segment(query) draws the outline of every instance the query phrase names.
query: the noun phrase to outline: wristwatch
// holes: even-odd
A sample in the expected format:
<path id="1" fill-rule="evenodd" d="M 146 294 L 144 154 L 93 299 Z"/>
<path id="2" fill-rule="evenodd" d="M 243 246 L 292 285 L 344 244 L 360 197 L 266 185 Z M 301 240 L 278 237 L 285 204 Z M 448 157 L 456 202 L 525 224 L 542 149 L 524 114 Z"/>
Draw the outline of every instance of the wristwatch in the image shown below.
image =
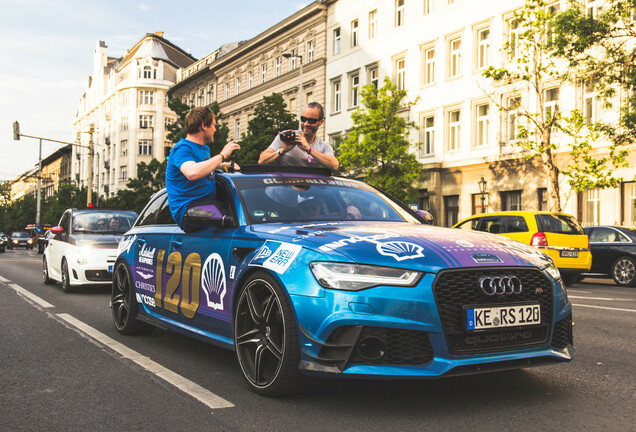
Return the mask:
<path id="1" fill-rule="evenodd" d="M 280 148 L 278 149 L 276 150 L 278 151 L 276 151 L 278 155 L 282 157 L 283 153 L 282 153 Z"/>

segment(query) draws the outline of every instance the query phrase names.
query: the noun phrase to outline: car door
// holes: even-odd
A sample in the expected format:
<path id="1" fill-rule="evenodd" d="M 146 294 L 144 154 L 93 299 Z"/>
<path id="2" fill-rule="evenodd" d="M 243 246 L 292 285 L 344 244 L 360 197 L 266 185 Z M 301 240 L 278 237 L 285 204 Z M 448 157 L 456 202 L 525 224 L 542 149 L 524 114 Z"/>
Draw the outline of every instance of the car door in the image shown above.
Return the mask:
<path id="1" fill-rule="evenodd" d="M 617 233 L 614 229 L 606 227 L 595 227 L 588 230 L 589 242 L 590 248 L 592 255 L 592 265 L 590 271 L 592 273 L 609 273 L 610 267 L 615 259 L 614 245 L 617 237 Z"/>
<path id="2" fill-rule="evenodd" d="M 61 263 L 64 252 L 68 245 L 72 212 L 71 210 L 67 210 L 60 219 L 58 226 L 63 227 L 63 232 L 60 234 L 52 234 L 49 244 L 46 250 L 47 262 L 49 274 L 56 280 L 61 280 Z"/>

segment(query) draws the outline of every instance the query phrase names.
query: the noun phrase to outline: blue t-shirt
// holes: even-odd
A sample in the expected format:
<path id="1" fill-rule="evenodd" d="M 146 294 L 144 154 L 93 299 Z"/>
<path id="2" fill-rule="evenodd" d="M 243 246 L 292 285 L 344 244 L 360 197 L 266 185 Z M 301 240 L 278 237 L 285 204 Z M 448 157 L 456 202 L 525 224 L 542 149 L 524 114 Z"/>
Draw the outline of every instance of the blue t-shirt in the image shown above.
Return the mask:
<path id="1" fill-rule="evenodd" d="M 197 180 L 189 181 L 180 170 L 181 165 L 188 161 L 201 162 L 210 158 L 210 151 L 209 147 L 205 145 L 201 145 L 185 139 L 181 139 L 172 149 L 170 153 L 166 169 L 166 174 L 165 178 L 169 207 L 174 220 L 180 227 L 189 204 L 193 201 L 202 198 L 214 198 L 216 192 L 214 178 L 214 173 Z"/>

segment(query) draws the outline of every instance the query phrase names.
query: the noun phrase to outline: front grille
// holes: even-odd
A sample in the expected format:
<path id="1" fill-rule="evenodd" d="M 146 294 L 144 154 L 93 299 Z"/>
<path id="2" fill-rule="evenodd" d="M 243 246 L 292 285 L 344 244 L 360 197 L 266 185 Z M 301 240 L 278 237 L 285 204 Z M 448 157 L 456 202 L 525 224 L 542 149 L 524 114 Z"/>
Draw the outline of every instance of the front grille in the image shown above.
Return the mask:
<path id="1" fill-rule="evenodd" d="M 430 362 L 433 358 L 433 349 L 427 333 L 425 332 L 390 328 L 368 327 L 364 327 L 359 337 L 348 364 L 387 365 L 422 365 Z M 383 356 L 377 359 L 371 359 L 365 358 L 360 354 L 361 350 L 361 344 L 373 339 L 381 341 L 384 345 L 385 349 Z"/>
<path id="2" fill-rule="evenodd" d="M 85 273 L 85 278 L 89 281 L 98 282 L 107 281 L 111 281 L 112 279 L 112 273 L 110 273 L 106 270 L 86 270 Z"/>
<path id="3" fill-rule="evenodd" d="M 561 320 L 555 324 L 554 329 L 552 341 L 552 346 L 556 348 L 563 349 L 569 345 L 573 345 L 572 318 L 571 314 L 565 318 Z"/>
<path id="4" fill-rule="evenodd" d="M 439 273 L 433 285 L 433 289 L 442 325 L 450 353 L 455 354 L 469 354 L 518 349 L 542 345 L 547 342 L 552 321 L 553 301 L 552 283 L 542 272 L 536 269 L 512 267 L 513 268 L 503 268 L 455 270 L 447 270 Z M 467 320 L 465 307 L 476 307 L 501 306 L 522 304 L 528 302 L 540 304 L 541 314 L 541 323 L 537 325 L 471 331 L 467 330 Z M 517 276 L 521 281 L 523 288 L 521 294 L 498 295 L 485 295 L 479 286 L 479 279 L 484 276 Z"/>

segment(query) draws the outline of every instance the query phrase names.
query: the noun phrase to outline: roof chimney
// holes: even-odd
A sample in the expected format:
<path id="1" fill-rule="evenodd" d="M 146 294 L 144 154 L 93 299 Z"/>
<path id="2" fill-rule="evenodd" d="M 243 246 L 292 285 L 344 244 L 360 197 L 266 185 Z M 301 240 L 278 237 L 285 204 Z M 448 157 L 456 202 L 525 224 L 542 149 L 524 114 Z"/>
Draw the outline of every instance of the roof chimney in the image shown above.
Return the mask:
<path id="1" fill-rule="evenodd" d="M 165 32 L 159 31 L 155 32 L 155 35 L 159 37 L 163 37 L 164 33 Z"/>

